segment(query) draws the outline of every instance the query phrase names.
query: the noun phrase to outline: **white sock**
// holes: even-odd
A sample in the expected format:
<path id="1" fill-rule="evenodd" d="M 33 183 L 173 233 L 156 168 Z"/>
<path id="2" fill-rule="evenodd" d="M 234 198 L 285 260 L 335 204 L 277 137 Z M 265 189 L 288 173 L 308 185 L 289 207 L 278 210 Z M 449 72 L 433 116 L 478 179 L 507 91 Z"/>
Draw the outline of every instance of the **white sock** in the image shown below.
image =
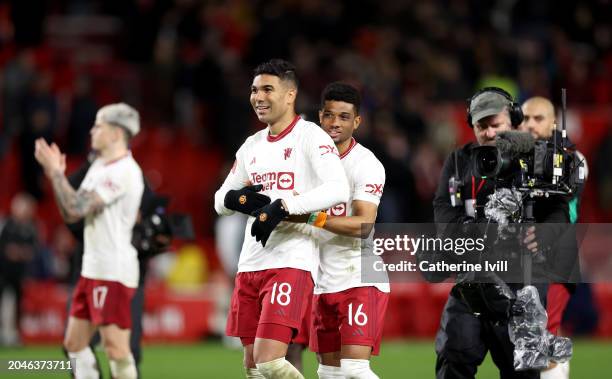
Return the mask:
<path id="1" fill-rule="evenodd" d="M 111 368 L 111 374 L 114 379 L 137 379 L 137 371 L 134 359 L 131 353 L 129 356 L 123 359 L 119 360 L 109 360 L 110 370 Z"/>
<path id="2" fill-rule="evenodd" d="M 69 357 L 72 361 L 73 366 L 72 369 L 75 379 L 100 379 L 100 374 L 97 368 L 97 362 L 92 350 L 89 346 L 77 352 L 68 352 Z"/>
<path id="3" fill-rule="evenodd" d="M 556 366 L 553 368 L 541 371 L 540 375 L 540 379 L 569 379 L 569 360 L 564 362 L 558 362 Z"/>
<path id="4" fill-rule="evenodd" d="M 256 364 L 257 368 L 262 375 L 267 379 L 304 379 L 301 373 L 289 362 L 283 357 L 267 362 L 261 363 Z"/>
<path id="5" fill-rule="evenodd" d="M 370 368 L 370 364 L 369 360 L 357 359 L 341 359 L 341 367 L 346 379 L 380 379 Z"/>
<path id="6" fill-rule="evenodd" d="M 246 368 L 246 379 L 265 379 L 265 377 L 261 374 L 257 368 Z"/>
<path id="7" fill-rule="evenodd" d="M 333 379 L 340 378 L 344 379 L 345 377 L 342 371 L 341 367 L 319 364 L 317 372 L 319 379 Z"/>
<path id="8" fill-rule="evenodd" d="M 570 360 L 566 361 L 558 364 L 561 366 L 562 366 L 562 371 L 564 372 L 565 378 L 569 379 L 570 377 Z"/>

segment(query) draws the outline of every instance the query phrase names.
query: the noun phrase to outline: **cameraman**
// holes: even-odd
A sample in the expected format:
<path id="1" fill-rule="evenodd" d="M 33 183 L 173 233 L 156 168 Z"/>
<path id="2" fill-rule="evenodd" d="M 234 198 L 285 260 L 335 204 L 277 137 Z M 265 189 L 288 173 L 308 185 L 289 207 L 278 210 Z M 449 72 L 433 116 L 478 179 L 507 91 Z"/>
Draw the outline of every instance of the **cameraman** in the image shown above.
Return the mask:
<path id="1" fill-rule="evenodd" d="M 469 220 L 475 222 L 485 221 L 484 208 L 488 196 L 496 190 L 494 181 L 476 177 L 471 157 L 474 147 L 486 145 L 496 146 L 496 134 L 514 129 L 522 122 L 523 116 L 519 105 L 514 102 L 511 95 L 498 87 L 488 87 L 480 90 L 468 101 L 468 125 L 473 129 L 477 142 L 469 143 L 452 153 L 445 162 L 434 200 L 434 217 L 436 223 L 463 223 Z M 441 317 L 441 325 L 436 337 L 436 378 L 474 378 L 478 367 L 483 361 L 489 350 L 502 378 L 539 378 L 539 371 L 535 370 L 516 372 L 513 365 L 513 356 L 514 346 L 508 336 L 508 317 L 501 319 L 490 318 L 485 314 L 477 314 L 472 311 L 456 284 L 450 294 Z M 535 220 L 539 222 L 567 223 L 567 204 L 562 200 L 556 200 L 536 202 L 534 209 Z M 464 204 L 460 206 L 452 206 L 449 187 L 451 176 L 460 181 L 458 187 Z M 530 251 L 537 252 L 540 238 L 536 238 L 534 229 L 530 227 L 523 242 Z M 520 289 L 523 284 L 509 284 L 513 291 Z M 540 297 L 545 299 L 545 291 L 540 291 Z"/>

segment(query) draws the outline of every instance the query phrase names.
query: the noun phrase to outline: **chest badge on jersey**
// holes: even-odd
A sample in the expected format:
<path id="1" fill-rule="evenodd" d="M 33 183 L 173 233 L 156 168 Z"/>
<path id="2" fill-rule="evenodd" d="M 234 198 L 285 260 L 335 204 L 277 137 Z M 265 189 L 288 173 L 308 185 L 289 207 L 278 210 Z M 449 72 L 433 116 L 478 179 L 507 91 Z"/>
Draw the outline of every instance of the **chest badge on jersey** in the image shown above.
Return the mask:
<path id="1" fill-rule="evenodd" d="M 291 157 L 292 149 L 293 148 L 285 148 L 284 151 L 284 160 L 286 160 L 290 158 Z"/>
<path id="2" fill-rule="evenodd" d="M 102 186 L 108 188 L 111 192 L 115 192 L 119 190 L 119 186 L 114 183 L 111 179 L 107 178 L 102 182 Z"/>

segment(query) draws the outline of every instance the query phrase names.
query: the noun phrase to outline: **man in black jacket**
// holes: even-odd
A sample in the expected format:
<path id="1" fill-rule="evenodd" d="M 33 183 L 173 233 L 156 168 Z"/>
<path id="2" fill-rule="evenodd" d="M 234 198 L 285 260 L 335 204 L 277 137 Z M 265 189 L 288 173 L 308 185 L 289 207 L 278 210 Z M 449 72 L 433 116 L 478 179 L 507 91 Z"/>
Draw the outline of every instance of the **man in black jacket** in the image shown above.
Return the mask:
<path id="1" fill-rule="evenodd" d="M 0 226 L 0 302 L 2 302 L 3 293 L 5 289 L 12 289 L 15 294 L 15 304 L 13 316 L 7 319 L 14 324 L 5 326 L 0 334 L 0 345 L 16 345 L 20 344 L 19 328 L 21 311 L 22 289 L 22 284 L 26 276 L 28 264 L 33 261 L 39 248 L 39 237 L 35 217 L 37 202 L 31 195 L 24 193 L 17 193 L 11 201 L 11 213 L 4 224 Z"/>
<path id="2" fill-rule="evenodd" d="M 496 183 L 492 180 L 479 177 L 475 174 L 472 159 L 472 150 L 478 146 L 495 146 L 497 134 L 514 129 L 521 123 L 523 116 L 520 108 L 506 91 L 495 87 L 481 89 L 470 99 L 468 107 L 468 124 L 473 128 L 477 143 L 472 142 L 453 152 L 445 162 L 434 201 L 434 215 L 436 223 L 452 223 L 480 222 L 485 219 L 484 207 L 489 196 L 495 191 Z M 441 319 L 441 324 L 436 339 L 436 378 L 474 378 L 478 368 L 489 351 L 495 364 L 500 369 L 500 378 L 539 378 L 539 371 L 533 370 L 515 372 L 513 364 L 513 354 L 514 346 L 508 336 L 508 318 L 491 318 L 485 314 L 476 314 L 461 293 L 459 287 L 455 285 L 445 306 Z M 534 216 L 537 222 L 548 222 L 567 223 L 567 202 L 557 198 L 537 201 L 534 207 Z M 537 237 L 534 229 L 530 228 L 523 240 L 523 245 L 534 253 L 538 251 L 538 244 L 542 244 L 542 236 Z M 461 193 L 462 206 L 453 206 L 449 186 L 452 181 L 460 182 L 457 188 Z M 540 298 L 545 300 L 545 286 L 540 286 Z M 521 288 L 522 284 L 508 284 L 515 291 Z"/>
<path id="3" fill-rule="evenodd" d="M 546 98 L 537 96 L 528 99 L 522 105 L 524 120 L 518 129 L 529 133 L 537 140 L 545 140 L 552 141 L 555 137 L 560 143 L 562 134 L 556 128 L 555 108 L 551 101 Z M 563 314 L 571 296 L 575 290 L 578 277 L 574 276 L 569 280 L 550 284 L 547 298 L 548 330 L 555 335 L 560 335 L 560 327 Z M 573 242 L 571 233 L 568 233 L 561 238 L 567 239 L 563 244 L 564 249 L 560 250 L 559 254 L 564 254 L 555 260 L 566 267 L 561 271 L 573 271 L 579 273 L 577 247 Z M 569 378 L 569 361 L 564 362 L 551 362 L 548 369 L 542 371 L 540 379 Z M 578 216 L 578 208 L 584 184 L 579 185 L 575 194 L 569 203 L 569 218 L 572 223 L 576 223 Z M 575 159 L 582 161 L 585 168 L 587 168 L 586 160 L 581 153 L 575 150 Z M 576 148 L 571 144 L 572 149 Z"/>

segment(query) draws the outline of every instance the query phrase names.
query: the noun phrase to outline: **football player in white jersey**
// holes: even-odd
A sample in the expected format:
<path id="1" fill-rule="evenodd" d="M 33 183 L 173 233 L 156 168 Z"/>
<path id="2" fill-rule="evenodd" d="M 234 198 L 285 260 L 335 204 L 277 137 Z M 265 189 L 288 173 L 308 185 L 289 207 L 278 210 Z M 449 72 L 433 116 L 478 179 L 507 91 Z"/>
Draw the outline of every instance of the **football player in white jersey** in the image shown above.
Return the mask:
<path id="1" fill-rule="evenodd" d="M 113 378 L 122 379 L 136 379 L 137 371 L 129 344 L 131 324 L 130 307 L 132 297 L 138 284 L 139 272 L 137 252 L 131 243 L 133 227 L 136 221 L 144 188 L 142 172 L 129 150 L 129 142 L 140 130 L 139 114 L 135 109 L 124 103 L 106 105 L 98 111 L 94 125 L 91 130 L 91 145 L 97 156 L 87 173 L 79 189 L 75 190 L 65 177 L 66 157 L 55 143 L 50 145 L 42 138 L 35 141 L 35 156 L 51 183 L 58 207 L 65 221 L 71 223 L 84 218 L 84 251 L 81 275 L 74 291 L 64 344 L 70 358 L 74 360 L 73 373 L 76 378 L 99 378 L 95 357 L 89 345 L 94 332 L 99 329 L 105 351 L 108 357 Z"/>
<path id="2" fill-rule="evenodd" d="M 215 195 L 215 209 L 219 215 L 228 215 L 236 211 L 253 216 L 248 218 L 226 330 L 227 335 L 240 337 L 244 348 L 244 362 L 247 378 L 303 378 L 300 372 L 285 359 L 288 345 L 301 325 L 313 290 L 313 275 L 318 267 L 318 249 L 311 226 L 283 221 L 288 215 L 307 214 L 348 201 L 349 186 L 336 148 L 332 140 L 318 125 L 301 119 L 294 111 L 298 87 L 294 66 L 286 61 L 274 59 L 256 67 L 251 88 L 250 102 L 259 120 L 268 126 L 246 139 L 236 154 L 236 160 L 225 181 Z"/>
<path id="3" fill-rule="evenodd" d="M 317 353 L 320 364 L 318 370 L 319 378 L 378 378 L 369 365 L 370 356 L 379 352 L 384 318 L 390 290 L 388 283 L 363 283 L 361 268 L 361 238 L 369 235 L 377 216 L 377 211 L 385 181 L 385 169 L 371 151 L 356 142 L 352 134 L 360 125 L 360 94 L 354 87 L 344 83 L 336 82 L 327 86 L 321 96 L 321 108 L 319 112 L 321 127 L 330 135 L 337 147 L 351 188 L 349 200 L 330 209 L 325 213 L 312 213 L 309 223 L 319 227 L 320 253 L 319 274 L 314 292 L 310 339 L 310 348 Z"/>

